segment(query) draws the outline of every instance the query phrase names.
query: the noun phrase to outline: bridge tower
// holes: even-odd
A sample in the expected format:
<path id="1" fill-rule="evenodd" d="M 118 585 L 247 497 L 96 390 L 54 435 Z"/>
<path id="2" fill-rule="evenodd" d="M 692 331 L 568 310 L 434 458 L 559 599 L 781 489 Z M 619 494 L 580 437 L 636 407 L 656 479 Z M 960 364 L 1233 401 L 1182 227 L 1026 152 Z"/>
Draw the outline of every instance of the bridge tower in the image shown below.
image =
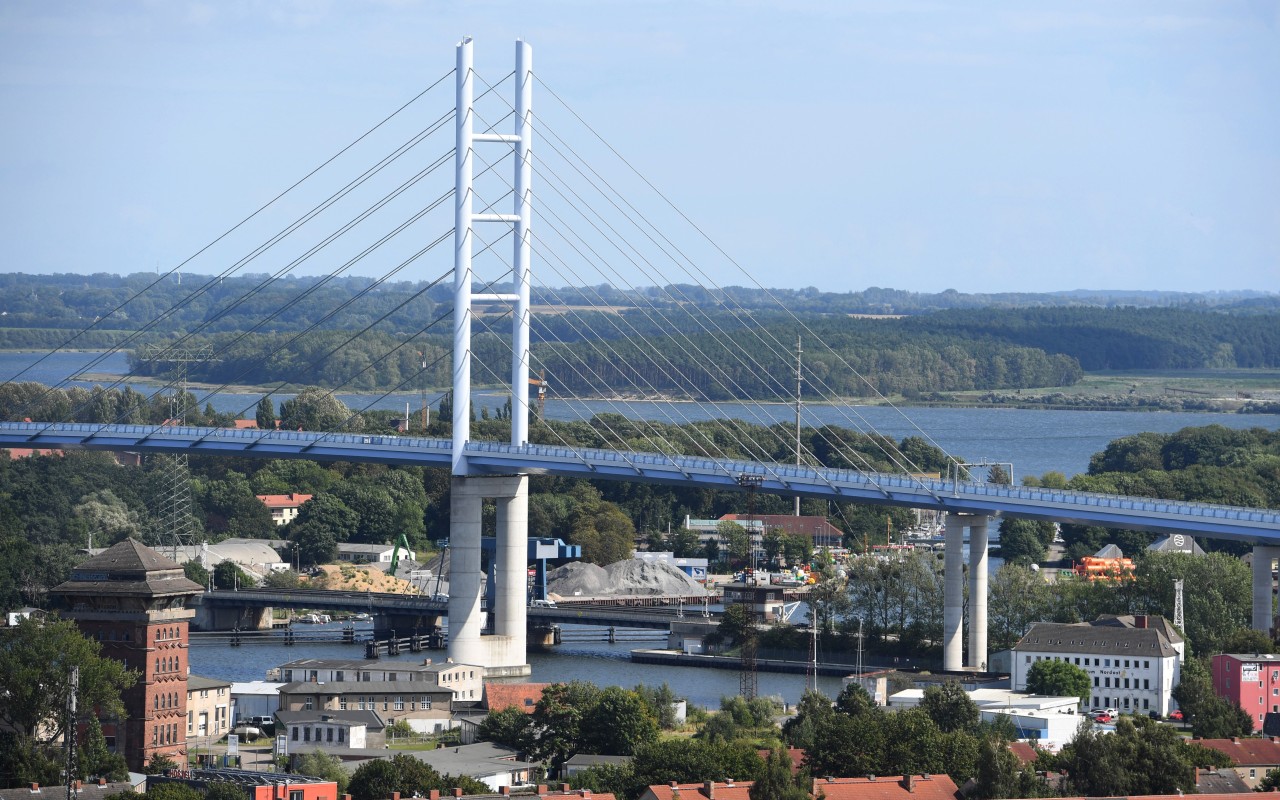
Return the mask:
<path id="1" fill-rule="evenodd" d="M 532 50 L 528 42 L 516 41 L 515 121 L 513 134 L 475 133 L 472 40 L 468 37 L 457 46 L 456 93 L 456 174 L 455 217 L 452 474 L 450 535 L 451 551 L 448 654 L 455 662 L 483 665 L 489 675 L 527 675 L 526 644 L 526 582 L 528 494 L 528 475 L 483 476 L 472 473 L 465 453 L 470 436 L 471 402 L 471 335 L 473 301 L 509 303 L 513 310 L 511 382 L 513 446 L 528 443 L 529 391 L 531 224 L 532 218 Z M 483 222 L 514 226 L 512 271 L 515 291 L 509 293 L 476 293 L 473 286 L 473 226 Z M 514 171 L 514 213 L 474 213 L 473 148 L 483 142 L 511 149 Z M 485 581 L 481 568 L 482 506 L 486 497 L 497 502 L 496 596 L 490 598 L 489 611 L 494 617 L 493 634 L 483 634 L 481 595 Z"/>
<path id="2" fill-rule="evenodd" d="M 943 647 L 943 670 L 948 671 L 964 670 L 964 585 L 963 544 L 965 528 L 969 531 L 970 556 L 969 561 L 969 669 L 986 672 L 988 657 L 987 626 L 988 562 L 988 517 L 983 515 L 948 513 L 945 525 Z"/>

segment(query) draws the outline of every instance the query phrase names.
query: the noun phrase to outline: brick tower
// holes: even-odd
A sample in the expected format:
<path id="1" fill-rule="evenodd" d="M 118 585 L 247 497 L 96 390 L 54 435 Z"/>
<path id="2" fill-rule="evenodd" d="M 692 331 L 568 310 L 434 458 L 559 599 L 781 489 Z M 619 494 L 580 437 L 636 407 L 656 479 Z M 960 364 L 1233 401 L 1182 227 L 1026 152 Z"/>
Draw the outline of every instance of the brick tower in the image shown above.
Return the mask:
<path id="1" fill-rule="evenodd" d="M 70 580 L 54 588 L 51 593 L 62 598 L 65 608 L 62 615 L 75 621 L 83 634 L 101 643 L 103 656 L 115 659 L 139 673 L 139 681 L 122 695 L 128 718 L 124 722 L 102 719 L 104 735 L 115 738 L 115 751 L 123 753 L 130 770 L 139 771 L 156 755 L 163 754 L 183 765 L 186 753 L 186 696 L 188 665 L 188 622 L 195 612 L 186 607 L 189 600 L 204 590 L 198 584 L 186 578 L 180 565 L 130 538 L 81 563 L 73 571 Z"/>

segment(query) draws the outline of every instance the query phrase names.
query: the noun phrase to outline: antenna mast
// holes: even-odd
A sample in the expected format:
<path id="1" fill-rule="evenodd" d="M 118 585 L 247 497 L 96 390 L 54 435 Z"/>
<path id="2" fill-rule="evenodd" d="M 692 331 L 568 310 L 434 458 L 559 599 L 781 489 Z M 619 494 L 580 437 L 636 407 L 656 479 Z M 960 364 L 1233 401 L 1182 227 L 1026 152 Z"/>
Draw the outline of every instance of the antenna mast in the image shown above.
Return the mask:
<path id="1" fill-rule="evenodd" d="M 70 671 L 69 688 L 66 710 L 66 731 L 64 735 L 66 746 L 66 763 L 65 768 L 66 794 L 67 800 L 74 800 L 76 795 L 74 784 L 78 773 L 77 764 L 77 698 L 79 682 L 79 666 L 73 666 Z"/>

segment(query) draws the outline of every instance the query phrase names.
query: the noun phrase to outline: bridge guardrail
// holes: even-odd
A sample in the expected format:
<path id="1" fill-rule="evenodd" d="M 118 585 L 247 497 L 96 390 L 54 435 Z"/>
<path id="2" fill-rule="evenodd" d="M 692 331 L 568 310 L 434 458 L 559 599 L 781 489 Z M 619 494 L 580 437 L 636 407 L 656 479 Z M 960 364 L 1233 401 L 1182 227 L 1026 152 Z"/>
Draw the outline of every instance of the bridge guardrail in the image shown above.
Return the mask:
<path id="1" fill-rule="evenodd" d="M 732 478 L 747 473 L 855 488 L 885 491 L 888 487 L 921 495 L 928 494 L 945 508 L 947 499 L 998 498 L 1058 505 L 1132 511 L 1176 517 L 1224 520 L 1280 526 L 1280 511 L 1186 501 L 1140 498 L 1037 487 L 1017 487 L 918 478 L 894 474 L 703 458 L 529 444 L 520 447 L 498 442 L 469 442 L 468 452 L 505 454 L 516 461 L 540 459 L 588 464 L 598 463 L 623 464 L 635 469 L 644 465 Z M 243 430 L 189 426 L 114 425 L 95 423 L 10 423 L 0 423 L 5 431 L 55 435 L 84 434 L 83 443 L 97 436 L 141 435 L 142 439 L 209 440 L 351 445 L 448 453 L 452 444 L 446 440 L 373 434 Z"/>

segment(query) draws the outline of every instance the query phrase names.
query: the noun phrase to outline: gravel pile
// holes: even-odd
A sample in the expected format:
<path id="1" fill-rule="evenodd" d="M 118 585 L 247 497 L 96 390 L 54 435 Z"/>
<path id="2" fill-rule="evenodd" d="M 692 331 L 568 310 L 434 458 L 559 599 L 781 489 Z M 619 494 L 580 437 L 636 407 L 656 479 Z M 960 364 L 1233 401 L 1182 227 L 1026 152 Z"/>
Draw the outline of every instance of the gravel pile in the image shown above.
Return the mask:
<path id="1" fill-rule="evenodd" d="M 676 567 L 667 564 L 649 563 L 634 558 L 612 564 L 605 568 L 582 562 L 573 562 L 548 573 L 548 592 L 560 597 L 645 596 L 695 596 L 706 595 L 706 589 Z"/>

